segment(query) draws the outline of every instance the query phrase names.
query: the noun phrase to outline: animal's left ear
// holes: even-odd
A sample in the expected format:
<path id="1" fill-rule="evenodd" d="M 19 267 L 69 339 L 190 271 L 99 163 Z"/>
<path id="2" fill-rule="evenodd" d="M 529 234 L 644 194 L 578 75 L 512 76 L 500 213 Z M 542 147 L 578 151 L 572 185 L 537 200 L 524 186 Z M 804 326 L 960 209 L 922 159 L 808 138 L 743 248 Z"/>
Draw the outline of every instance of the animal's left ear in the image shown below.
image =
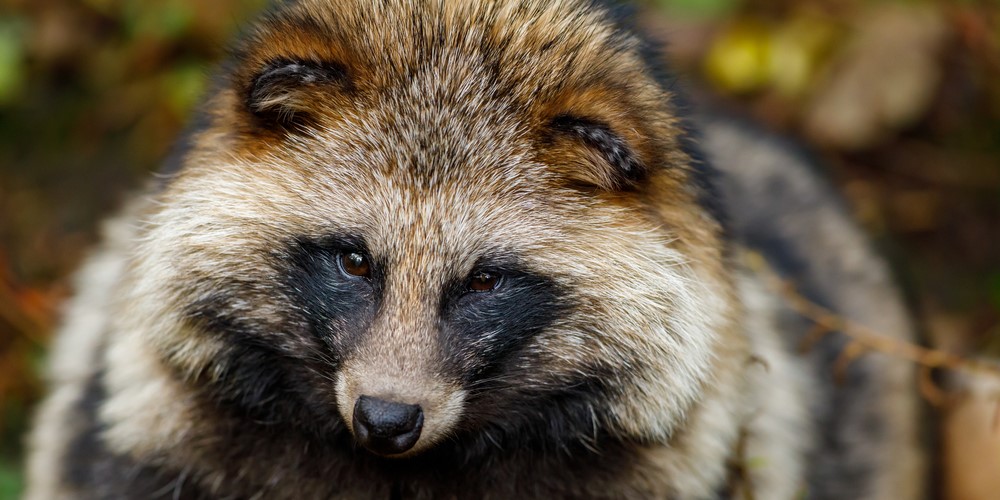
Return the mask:
<path id="1" fill-rule="evenodd" d="M 552 144 L 564 159 L 569 159 L 574 169 L 571 175 L 579 181 L 609 190 L 627 189 L 636 185 L 644 179 L 648 172 L 646 165 L 642 162 L 636 149 L 609 124 L 598 119 L 568 114 L 560 114 L 551 120 L 548 126 L 553 137 Z"/>

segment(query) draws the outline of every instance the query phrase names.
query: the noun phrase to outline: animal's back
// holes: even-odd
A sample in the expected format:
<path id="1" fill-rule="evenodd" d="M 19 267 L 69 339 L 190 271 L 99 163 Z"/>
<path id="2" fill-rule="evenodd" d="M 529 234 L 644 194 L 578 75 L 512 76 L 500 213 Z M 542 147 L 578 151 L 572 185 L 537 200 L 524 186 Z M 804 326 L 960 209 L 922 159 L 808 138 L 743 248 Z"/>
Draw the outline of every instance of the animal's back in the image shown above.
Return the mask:
<path id="1" fill-rule="evenodd" d="M 767 260 L 771 293 L 778 293 L 771 278 L 777 278 L 803 298 L 829 310 L 846 320 L 892 339 L 916 342 L 913 322 L 889 268 L 821 172 L 821 167 L 800 147 L 739 120 L 706 113 L 695 119 L 709 160 L 719 171 L 718 184 L 734 238 Z M 813 345 L 807 337 L 816 325 L 796 312 L 783 308 L 781 313 L 788 349 L 804 351 L 816 379 L 813 409 L 818 432 L 816 448 L 811 457 L 810 498 L 922 498 L 928 485 L 922 471 L 925 461 L 919 426 L 921 410 L 914 388 L 914 371 L 909 362 L 879 354 L 865 354 L 838 368 L 837 363 L 849 340 L 838 332 L 826 336 Z"/>

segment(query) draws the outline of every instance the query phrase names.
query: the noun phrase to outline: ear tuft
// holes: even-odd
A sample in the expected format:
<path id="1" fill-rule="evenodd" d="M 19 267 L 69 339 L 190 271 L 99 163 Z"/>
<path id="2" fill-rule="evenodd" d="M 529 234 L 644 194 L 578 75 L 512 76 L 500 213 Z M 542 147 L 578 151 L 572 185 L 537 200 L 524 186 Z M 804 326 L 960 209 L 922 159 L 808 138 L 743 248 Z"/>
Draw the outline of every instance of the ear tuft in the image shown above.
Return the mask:
<path id="1" fill-rule="evenodd" d="M 633 186 L 646 177 L 647 169 L 631 146 L 619 135 L 614 132 L 611 127 L 602 122 L 566 114 L 555 117 L 549 125 L 556 133 L 580 142 L 597 153 L 606 164 L 601 167 L 611 169 L 598 177 L 604 181 L 599 183 L 603 187 L 611 189 L 619 189 Z"/>
<path id="2" fill-rule="evenodd" d="M 347 81 L 347 75 L 343 66 L 335 63 L 308 61 L 300 61 L 281 59 L 267 64 L 252 80 L 246 94 L 246 106 L 253 114 L 261 118 L 285 123 L 293 121 L 304 115 L 308 115 L 312 107 L 310 98 L 316 89 L 324 85 L 335 85 L 344 86 Z"/>

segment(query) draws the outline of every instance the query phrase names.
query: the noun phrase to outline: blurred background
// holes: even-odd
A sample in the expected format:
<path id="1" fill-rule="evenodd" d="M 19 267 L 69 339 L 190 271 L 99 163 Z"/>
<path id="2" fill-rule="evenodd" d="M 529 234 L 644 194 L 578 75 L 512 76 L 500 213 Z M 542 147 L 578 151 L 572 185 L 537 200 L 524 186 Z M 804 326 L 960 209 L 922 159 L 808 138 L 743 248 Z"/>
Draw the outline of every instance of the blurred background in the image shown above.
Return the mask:
<path id="1" fill-rule="evenodd" d="M 859 219 L 894 265 L 929 344 L 972 356 L 1000 357 L 1000 4 L 996 0 L 939 2 L 912 0 L 647 0 L 641 20 L 655 36 L 669 42 L 670 62 L 694 97 L 807 143 L 821 157 Z M 179 133 L 236 28 L 260 9 L 267 0 L 0 0 L 0 499 L 16 498 L 22 487 L 21 458 L 25 426 L 43 390 L 40 374 L 61 303 L 70 293 L 68 278 L 97 238 L 98 223 L 148 180 Z M 935 456 L 945 498 L 1000 498 L 1000 391 L 981 390 L 937 406 L 927 426 L 941 437 Z M 943 376 L 945 388 L 962 395 L 982 385 L 971 379 L 956 383 Z"/>

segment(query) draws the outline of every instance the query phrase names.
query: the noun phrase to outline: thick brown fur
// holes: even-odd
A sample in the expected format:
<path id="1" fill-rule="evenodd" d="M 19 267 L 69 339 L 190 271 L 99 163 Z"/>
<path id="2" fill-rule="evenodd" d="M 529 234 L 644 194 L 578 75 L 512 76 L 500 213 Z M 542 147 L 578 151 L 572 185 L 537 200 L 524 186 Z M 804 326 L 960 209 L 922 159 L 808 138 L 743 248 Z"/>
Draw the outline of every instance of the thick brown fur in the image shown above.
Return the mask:
<path id="1" fill-rule="evenodd" d="M 581 0 L 468 1 L 464 0 L 301 0 L 276 7 L 238 46 L 172 176 L 110 226 L 107 245 L 84 271 L 53 361 L 54 390 L 33 432 L 29 498 L 532 498 L 537 497 L 738 498 L 751 488 L 758 498 L 847 498 L 917 498 L 920 489 L 904 479 L 920 467 L 905 369 L 875 359 L 859 363 L 849 388 L 832 390 L 823 379 L 827 361 L 796 356 L 789 348 L 802 326 L 742 263 L 749 242 L 762 233 L 743 205 L 759 178 L 793 179 L 795 193 L 833 203 L 794 157 L 754 169 L 724 154 L 729 140 L 706 134 L 707 158 L 697 158 L 672 97 L 645 56 L 644 42 L 622 26 L 607 8 Z M 909 325 L 884 270 L 840 210 L 802 208 L 780 240 L 796 241 L 796 225 L 819 221 L 851 242 L 851 263 L 829 265 L 881 276 L 863 283 L 836 277 L 819 287 L 869 290 L 890 312 L 889 334 L 909 336 Z M 351 412 L 362 394 L 420 405 L 426 420 L 413 449 L 385 458 L 356 445 Z M 828 394 L 853 394 L 877 430 L 831 418 Z M 348 251 L 366 253 L 374 271 L 362 282 L 338 273 L 335 261 Z M 480 268 L 504 276 L 494 292 L 470 294 L 464 284 Z M 865 460 L 865 470 L 848 474 L 827 456 Z M 719 164 L 722 191 L 711 190 L 707 162 Z M 729 231 L 710 200 L 733 210 Z M 769 152 L 780 147 L 750 142 L 743 151 Z M 847 439 L 824 440 L 826 428 L 842 430 Z M 708 122 L 705 130 L 730 130 Z"/>

